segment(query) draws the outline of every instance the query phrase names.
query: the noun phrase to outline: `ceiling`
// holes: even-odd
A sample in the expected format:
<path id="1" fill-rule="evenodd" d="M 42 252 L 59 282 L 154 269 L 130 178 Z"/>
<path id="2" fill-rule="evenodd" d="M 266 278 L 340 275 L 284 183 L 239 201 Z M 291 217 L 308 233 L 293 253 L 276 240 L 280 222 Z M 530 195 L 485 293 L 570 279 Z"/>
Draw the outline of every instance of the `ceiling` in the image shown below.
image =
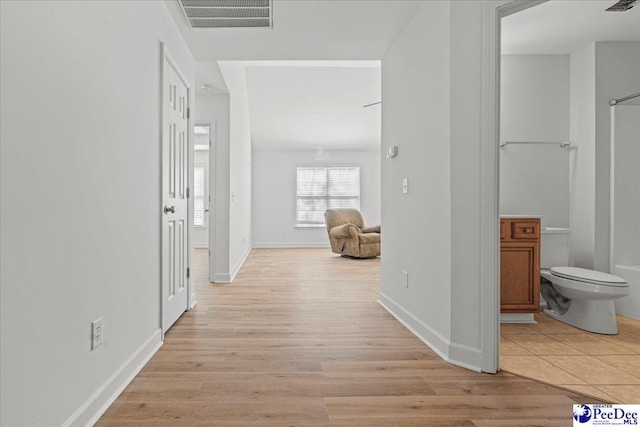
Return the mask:
<path id="1" fill-rule="evenodd" d="M 379 61 L 410 20 L 422 2 L 414 0 L 273 0 L 273 29 L 191 29 L 175 0 L 164 0 L 196 60 L 196 89 L 203 84 L 211 85 L 210 94 L 228 92 L 218 65 L 219 60 L 242 61 L 246 67 L 248 97 L 253 149 L 298 148 L 328 149 L 380 148 L 380 105 L 364 108 L 365 104 L 380 101 L 380 74 Z M 568 54 L 594 41 L 640 41 L 640 5 L 626 12 L 604 12 L 616 0 L 551 0 L 503 19 L 502 48 L 504 54 Z"/>
<path id="2" fill-rule="evenodd" d="M 381 94 L 381 78 L 379 61 L 306 63 L 277 61 L 264 63 L 246 62 L 247 87 L 253 149 L 257 150 L 274 149 L 312 149 L 335 150 L 352 149 L 371 150 L 380 148 L 380 105 L 363 106 L 379 101 Z"/>
<path id="3" fill-rule="evenodd" d="M 273 0 L 273 29 L 240 29 L 236 28 L 198 29 L 190 28 L 176 0 L 164 0 L 196 60 L 202 61 L 221 60 L 379 60 L 401 32 L 422 2 L 410 0 Z"/>
<path id="4" fill-rule="evenodd" d="M 614 4 L 615 0 L 552 0 L 507 17 L 502 20 L 502 54 L 568 54 L 595 41 L 640 41 L 640 4 L 625 12 L 606 12 L 605 9 Z"/>
<path id="5" fill-rule="evenodd" d="M 218 65 L 219 60 L 245 61 L 246 71 L 252 142 L 254 149 L 294 148 L 299 149 L 377 149 L 380 145 L 380 105 L 363 108 L 365 104 L 380 101 L 381 94 L 379 61 L 409 21 L 422 2 L 414 0 L 273 0 L 273 29 L 190 29 L 176 0 L 167 0 L 166 4 L 196 60 L 196 89 L 205 84 L 210 85 L 209 94 L 228 92 Z"/>

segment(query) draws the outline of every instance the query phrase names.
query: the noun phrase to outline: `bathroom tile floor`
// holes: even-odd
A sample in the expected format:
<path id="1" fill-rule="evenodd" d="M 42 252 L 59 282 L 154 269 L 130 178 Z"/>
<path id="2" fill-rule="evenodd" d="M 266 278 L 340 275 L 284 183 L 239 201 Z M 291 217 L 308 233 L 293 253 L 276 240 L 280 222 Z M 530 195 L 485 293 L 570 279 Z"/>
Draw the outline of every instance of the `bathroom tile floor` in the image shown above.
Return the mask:
<path id="1" fill-rule="evenodd" d="M 501 324 L 500 366 L 503 370 L 519 375 L 569 389 L 614 403 L 640 404 L 640 321 L 617 315 L 618 335 L 612 336 L 586 332 L 550 318 L 541 313 L 534 314 L 537 324 Z"/>

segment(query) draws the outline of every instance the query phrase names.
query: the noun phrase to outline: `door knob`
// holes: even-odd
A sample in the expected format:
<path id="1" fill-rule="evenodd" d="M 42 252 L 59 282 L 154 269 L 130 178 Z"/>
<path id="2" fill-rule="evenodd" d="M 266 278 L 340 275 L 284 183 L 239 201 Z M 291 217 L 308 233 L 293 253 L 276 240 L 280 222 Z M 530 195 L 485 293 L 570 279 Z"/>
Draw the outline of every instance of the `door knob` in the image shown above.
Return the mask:
<path id="1" fill-rule="evenodd" d="M 164 213 L 167 214 L 170 212 L 173 213 L 175 213 L 175 208 L 174 206 L 168 207 L 170 206 L 166 205 L 164 207 Z"/>
<path id="2" fill-rule="evenodd" d="M 205 209 L 204 211 L 205 213 L 209 212 L 209 209 Z"/>

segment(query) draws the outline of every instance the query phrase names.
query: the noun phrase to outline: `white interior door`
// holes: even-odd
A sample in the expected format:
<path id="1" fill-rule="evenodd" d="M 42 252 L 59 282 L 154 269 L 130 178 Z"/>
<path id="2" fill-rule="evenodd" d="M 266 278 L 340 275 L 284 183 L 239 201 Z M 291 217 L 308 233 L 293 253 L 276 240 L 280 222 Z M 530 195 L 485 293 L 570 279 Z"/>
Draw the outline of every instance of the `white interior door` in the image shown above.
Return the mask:
<path id="1" fill-rule="evenodd" d="M 188 119 L 189 91 L 187 83 L 165 52 L 163 63 L 163 91 L 162 170 L 162 197 L 163 201 L 162 220 L 162 327 L 165 333 L 188 308 L 187 270 L 188 265 L 188 183 L 189 126 Z"/>

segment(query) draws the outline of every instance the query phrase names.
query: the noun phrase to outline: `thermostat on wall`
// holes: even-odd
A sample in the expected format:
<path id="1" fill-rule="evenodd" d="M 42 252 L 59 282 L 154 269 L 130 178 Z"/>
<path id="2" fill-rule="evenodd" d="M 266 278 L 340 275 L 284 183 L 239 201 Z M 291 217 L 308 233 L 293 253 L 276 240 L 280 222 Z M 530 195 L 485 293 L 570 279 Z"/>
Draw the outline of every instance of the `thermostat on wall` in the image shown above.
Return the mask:
<path id="1" fill-rule="evenodd" d="M 398 151 L 398 147 L 396 146 L 389 146 L 387 149 L 387 158 L 393 158 L 397 156 Z"/>

